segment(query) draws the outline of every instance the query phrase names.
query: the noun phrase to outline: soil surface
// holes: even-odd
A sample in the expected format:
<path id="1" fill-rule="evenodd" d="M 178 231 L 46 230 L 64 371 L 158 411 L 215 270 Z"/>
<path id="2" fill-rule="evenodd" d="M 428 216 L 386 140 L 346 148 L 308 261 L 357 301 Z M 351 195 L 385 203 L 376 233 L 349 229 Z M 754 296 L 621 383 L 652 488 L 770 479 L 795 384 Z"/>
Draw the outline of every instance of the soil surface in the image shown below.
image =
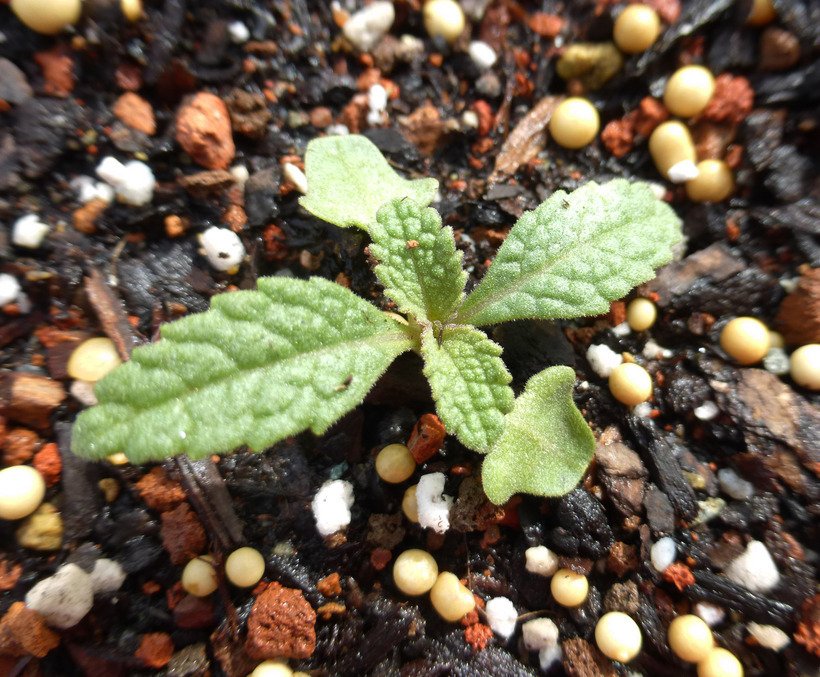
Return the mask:
<path id="1" fill-rule="evenodd" d="M 0 522 L 0 675 L 71 677 L 248 675 L 262 658 L 288 657 L 292 667 L 312 675 L 695 675 L 668 647 L 665 628 L 676 615 L 693 611 L 709 619 L 717 643 L 739 657 L 746 675 L 820 675 L 820 598 L 817 594 L 820 481 L 820 396 L 793 383 L 785 359 L 799 345 L 820 342 L 820 184 L 817 171 L 820 154 L 820 6 L 811 0 L 773 0 L 778 16 L 766 26 L 746 26 L 750 2 L 726 0 L 650 0 L 664 21 L 660 38 L 645 54 L 621 56 L 609 42 L 622 3 L 609 0 L 463 0 L 468 26 L 452 45 L 425 32 L 419 0 L 395 0 L 392 28 L 367 45 L 341 31 L 362 4 L 277 0 L 149 0 L 141 20 L 130 24 L 113 0 L 87 0 L 77 29 L 46 37 L 30 31 L 0 1 L 0 269 L 22 288 L 0 311 L 0 446 L 3 466 L 33 464 L 48 484 L 45 504 L 32 519 Z M 682 219 L 685 239 L 679 258 L 633 294 L 656 301 L 660 319 L 647 332 L 624 332 L 625 302 L 613 303 L 609 315 L 573 321 L 515 323 L 488 329 L 502 347 L 517 393 L 532 374 L 557 363 L 576 368 L 575 401 L 599 440 L 596 458 L 579 487 L 563 498 L 517 497 L 501 508 L 488 503 L 480 487 L 480 458 L 447 435 L 406 483 L 388 486 L 375 474 L 374 456 L 386 443 L 407 443 L 420 419 L 435 430 L 434 407 L 417 356 L 399 358 L 362 404 L 321 437 L 302 434 L 265 451 L 197 461 L 182 457 L 151 466 L 88 462 L 70 453 L 71 423 L 94 394 L 68 376 L 67 359 L 86 337 L 109 336 L 124 360 L 134 347 L 156 338 L 161 324 L 206 309 L 213 294 L 252 287 L 262 275 L 329 278 L 389 310 L 369 264 L 366 235 L 322 223 L 297 205 L 305 148 L 310 138 L 344 131 L 366 134 L 404 176 L 434 176 L 442 185 L 434 205 L 455 231 L 473 284 L 482 277 L 513 222 L 556 191 L 619 177 L 653 182 Z M 717 77 L 716 93 L 703 114 L 687 120 L 700 159 L 724 158 L 737 182 L 731 198 L 716 204 L 691 202 L 682 186 L 663 181 L 648 152 L 647 137 L 669 115 L 661 101 L 666 79 L 684 64 L 705 64 Z M 441 620 L 426 597 L 409 600 L 392 584 L 392 560 L 407 548 L 424 548 L 474 592 L 480 608 L 493 597 L 508 597 L 522 616 L 511 639 L 494 636 L 481 608 L 457 624 Z M 51 627 L 22 603 L 32 587 L 70 562 L 89 572 L 101 557 L 119 562 L 127 576 L 119 589 L 95 594 L 91 610 L 71 627 Z M 593 343 L 629 355 L 653 375 L 654 396 L 634 412 L 615 400 L 586 356 Z M 763 364 L 741 367 L 721 350 L 718 339 L 725 322 L 738 315 L 754 316 L 785 336 L 785 352 L 771 354 Z M 449 532 L 440 536 L 409 521 L 400 510 L 404 491 L 424 473 L 445 472 L 446 493 L 456 498 Z M 567 94 L 587 96 L 601 114 L 601 135 L 579 151 L 561 149 L 544 132 L 551 110 Z M 146 162 L 157 179 L 151 200 L 135 205 L 93 194 L 98 164 L 106 157 Z M 590 593 L 583 606 L 567 610 L 553 600 L 548 579 L 526 571 L 525 551 L 541 544 L 559 554 L 561 566 L 589 575 Z M 595 621 L 612 609 L 629 613 L 641 627 L 644 648 L 628 666 L 608 660 L 595 647 Z M 349 528 L 324 540 L 316 532 L 310 501 L 331 477 L 349 480 L 356 496 Z M 237 232 L 247 254 L 237 269 L 218 272 L 200 252 L 198 236 L 213 225 Z M 240 544 L 257 548 L 266 558 L 265 576 L 253 589 L 238 589 L 225 580 L 221 563 Z M 545 672 L 522 641 L 521 624 L 537 616 L 554 620 L 561 650 Z M 763 591 L 754 573 L 738 583 L 724 573 L 750 542 L 762 543 L 780 577 Z M 179 583 L 184 564 L 205 552 L 213 555 L 219 588 L 206 598 L 188 596 Z M 29 214 L 48 226 L 48 235 L 34 249 L 13 243 L 13 226 Z M 651 546 L 663 537 L 674 539 L 675 562 L 661 573 L 650 562 Z M 484 40 L 498 59 L 485 69 L 469 56 L 470 40 Z M 752 485 L 739 492 L 717 477 L 726 468 Z M 385 88 L 387 107 L 370 110 L 375 84 Z"/>

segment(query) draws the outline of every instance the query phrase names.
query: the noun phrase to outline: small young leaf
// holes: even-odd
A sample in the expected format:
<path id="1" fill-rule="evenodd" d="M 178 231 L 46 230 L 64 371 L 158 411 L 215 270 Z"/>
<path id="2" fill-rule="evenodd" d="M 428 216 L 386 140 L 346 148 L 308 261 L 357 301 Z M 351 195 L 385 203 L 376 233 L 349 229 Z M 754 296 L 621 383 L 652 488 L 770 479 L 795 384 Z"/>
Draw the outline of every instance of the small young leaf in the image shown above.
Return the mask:
<path id="1" fill-rule="evenodd" d="M 515 493 L 521 492 L 542 496 L 558 496 L 569 492 L 579 481 L 592 459 L 595 448 L 594 436 L 572 400 L 572 388 L 575 382 L 575 373 L 570 367 L 555 366 L 538 373 L 529 380 L 523 393 L 516 399 L 512 410 L 506 417 L 506 427 L 486 458 L 482 467 L 482 477 L 485 493 L 492 502 L 499 505 L 504 503 Z"/>
<path id="2" fill-rule="evenodd" d="M 681 240 L 679 221 L 672 208 L 656 198 L 648 185 L 617 179 L 601 186 L 591 182 L 569 194 L 559 190 L 535 210 L 524 214 L 510 231 L 485 277 L 460 308 L 456 321 L 465 324 L 482 325 L 527 318 L 555 319 L 601 314 L 608 310 L 610 302 L 625 295 L 635 286 L 653 278 L 655 268 L 672 259 L 671 247 Z"/>
<path id="3" fill-rule="evenodd" d="M 438 188 L 437 180 L 430 178 L 407 180 L 396 174 L 376 146 L 365 137 L 357 135 L 320 137 L 309 142 L 306 153 L 305 164 L 308 187 L 307 194 L 299 199 L 301 206 L 320 218 L 341 227 L 356 226 L 367 230 L 375 220 L 378 208 L 389 199 L 409 197 L 421 206 L 428 206 L 433 199 Z"/>
<path id="4" fill-rule="evenodd" d="M 448 431 L 454 433 L 466 447 L 485 454 L 504 429 L 504 416 L 512 408 L 514 396 L 509 384 L 511 377 L 499 356 L 503 350 L 477 328 L 461 327 L 444 327 L 440 343 L 431 327 L 426 327 L 422 334 L 422 355 L 425 361 L 424 372 L 430 383 L 438 414 Z"/>
<path id="5" fill-rule="evenodd" d="M 411 313 L 418 319 L 433 321 L 445 321 L 450 318 L 463 298 L 463 289 L 468 275 L 461 267 L 462 253 L 456 250 L 454 237 L 451 227 L 442 228 L 440 215 L 432 208 L 421 208 L 410 199 L 401 200 L 395 199 L 382 205 L 370 230 L 372 241 L 370 252 L 381 263 L 374 269 L 385 288 L 385 294 L 395 301 L 402 312 Z"/>
<path id="6" fill-rule="evenodd" d="M 107 376 L 95 388 L 100 404 L 80 414 L 73 429 L 72 447 L 76 454 L 99 459 L 122 451 L 136 464 L 185 452 L 194 458 L 232 451 L 245 444 L 256 452 L 307 428 L 319 434 L 362 401 L 367 392 L 396 356 L 413 345 L 403 327 L 345 288 L 318 277 L 307 281 L 279 278 L 261 278 L 257 290 L 232 292 L 213 297 L 210 310 L 164 326 L 160 342 L 134 350 L 131 360 Z"/>

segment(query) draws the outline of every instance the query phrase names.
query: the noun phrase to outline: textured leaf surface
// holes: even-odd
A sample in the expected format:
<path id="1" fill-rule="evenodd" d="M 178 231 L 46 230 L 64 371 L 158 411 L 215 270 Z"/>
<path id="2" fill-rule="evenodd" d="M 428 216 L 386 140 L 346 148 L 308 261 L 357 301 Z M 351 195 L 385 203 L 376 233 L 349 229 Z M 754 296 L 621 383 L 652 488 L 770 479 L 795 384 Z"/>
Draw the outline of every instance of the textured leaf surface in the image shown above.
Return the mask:
<path id="1" fill-rule="evenodd" d="M 512 407 L 514 396 L 509 384 L 511 377 L 499 356 L 502 351 L 501 347 L 486 337 L 484 333 L 472 327 L 445 327 L 440 344 L 432 329 L 427 327 L 422 334 L 422 355 L 425 361 L 424 373 L 429 380 L 439 416 L 448 432 L 454 433 L 465 446 L 485 454 L 504 429 L 504 416 Z"/>
<path id="2" fill-rule="evenodd" d="M 305 160 L 305 167 L 308 187 L 307 194 L 299 200 L 301 206 L 320 218 L 341 227 L 356 226 L 367 230 L 375 220 L 377 211 L 382 204 L 391 199 L 409 197 L 422 206 L 428 206 L 433 199 L 438 188 L 438 182 L 432 178 L 407 180 L 399 176 L 391 167 L 376 146 L 365 137 L 357 135 L 316 138 L 308 143 Z"/>
<path id="3" fill-rule="evenodd" d="M 653 278 L 655 268 L 671 260 L 671 247 L 681 240 L 679 221 L 671 207 L 656 199 L 649 185 L 617 179 L 601 186 L 591 182 L 571 193 L 558 191 L 535 210 L 524 214 L 510 231 L 484 279 L 465 301 L 458 313 L 457 322 L 480 325 L 525 318 L 570 318 L 607 312 L 610 302 L 625 295 L 635 286 Z"/>
<path id="4" fill-rule="evenodd" d="M 379 209 L 376 222 L 371 228 L 371 254 L 382 262 L 374 270 L 385 287 L 385 293 L 396 302 L 401 311 L 429 321 L 445 321 L 450 318 L 463 298 L 467 274 L 461 267 L 462 253 L 456 250 L 453 232 L 450 227 L 442 228 L 440 215 L 432 208 L 421 208 L 410 199 L 389 201 Z"/>
<path id="5" fill-rule="evenodd" d="M 594 436 L 572 400 L 572 388 L 575 382 L 575 373 L 570 367 L 555 366 L 538 373 L 529 380 L 523 393 L 516 399 L 512 410 L 506 417 L 505 430 L 490 451 L 482 466 L 482 477 L 485 493 L 494 504 L 503 504 L 514 494 L 519 492 L 542 496 L 558 496 L 569 492 L 579 481 L 592 459 L 595 448 Z"/>
<path id="6" fill-rule="evenodd" d="M 396 356 L 411 346 L 411 341 L 400 325 L 345 288 L 318 277 L 307 281 L 279 278 L 261 278 L 258 291 L 238 291 L 213 297 L 210 310 L 164 326 L 160 342 L 134 350 L 131 360 L 107 376 L 95 388 L 100 404 L 80 414 L 74 427 L 72 448 L 80 455 L 99 459 L 121 450 L 136 464 L 185 452 L 194 458 L 232 451 L 244 444 L 256 451 L 308 428 L 319 434 L 363 400 L 367 392 Z"/>

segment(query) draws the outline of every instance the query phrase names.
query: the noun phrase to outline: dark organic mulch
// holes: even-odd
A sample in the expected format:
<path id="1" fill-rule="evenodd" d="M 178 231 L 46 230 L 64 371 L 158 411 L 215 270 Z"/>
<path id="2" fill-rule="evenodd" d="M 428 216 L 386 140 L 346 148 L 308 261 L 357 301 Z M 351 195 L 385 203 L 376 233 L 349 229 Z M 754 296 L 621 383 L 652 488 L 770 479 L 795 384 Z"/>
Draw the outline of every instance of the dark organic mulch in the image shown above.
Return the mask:
<path id="1" fill-rule="evenodd" d="M 389 38 L 371 55 L 357 55 L 341 39 L 329 2 L 147 1 L 145 21 L 128 25 L 114 3 L 86 2 L 86 16 L 74 35 L 39 36 L 20 25 L 6 4 L 0 4 L 0 57 L 15 64 L 32 90 L 6 74 L 0 81 L 0 180 L 0 270 L 21 280 L 27 300 L 0 313 L 0 437 L 6 466 L 21 435 L 37 450 L 54 441 L 62 460 L 62 474 L 46 495 L 64 518 L 63 548 L 43 553 L 17 545 L 16 523 L 0 522 L 0 615 L 64 562 L 90 563 L 102 554 L 121 563 L 129 576 L 120 591 L 96 597 L 93 611 L 45 657 L 15 656 L 0 665 L 11 675 L 246 675 L 255 663 L 245 655 L 244 635 L 256 592 L 221 585 L 211 602 L 180 608 L 179 566 L 163 546 L 164 511 L 150 506 L 137 486 L 151 468 L 86 462 L 70 453 L 71 422 L 83 405 L 70 396 L 61 401 L 69 352 L 86 336 L 108 334 L 123 354 L 156 336 L 161 323 L 207 308 L 211 295 L 253 285 L 259 275 L 323 276 L 385 304 L 367 261 L 365 236 L 321 223 L 297 206 L 297 193 L 282 178 L 282 161 L 299 162 L 309 140 L 324 132 L 319 115 L 353 126 L 363 110 L 355 98 L 374 63 L 398 90 L 384 126 L 362 130 L 407 176 L 432 175 L 442 182 L 437 207 L 455 231 L 474 285 L 516 217 L 556 191 L 621 177 L 661 182 L 642 138 L 618 158 L 599 140 L 578 152 L 547 145 L 546 152 L 497 184 L 487 183 L 506 137 L 540 100 L 572 89 L 554 71 L 561 45 L 610 38 L 612 2 L 491 0 L 471 31 L 496 49 L 500 59 L 489 73 L 479 73 L 459 40 L 454 50 L 426 36 L 416 2 L 397 1 L 393 37 L 410 34 L 423 39 L 423 53 L 402 62 Z M 816 608 L 804 606 L 816 595 L 820 445 L 820 396 L 759 368 L 739 368 L 718 347 L 719 330 L 731 316 L 754 315 L 773 327 L 788 287 L 809 266 L 820 266 L 820 132 L 820 10 L 811 0 L 777 0 L 779 39 L 800 47 L 796 61 L 780 71 L 762 60 L 760 30 L 742 25 L 749 1 L 684 0 L 680 16 L 645 54 L 628 58 L 621 73 L 589 95 L 605 124 L 635 110 L 646 95 L 660 96 L 667 75 L 684 62 L 749 79 L 755 109 L 732 122 L 696 121 L 695 131 L 724 138 L 720 151 L 738 156 L 734 197 L 720 204 L 693 204 L 679 187 L 661 183 L 685 226 L 684 258 L 638 292 L 657 300 L 662 316 L 648 334 L 615 335 L 610 329 L 623 319 L 623 306 L 615 303 L 609 316 L 569 322 L 521 322 L 489 330 L 502 347 L 517 389 L 547 365 L 567 364 L 577 371 L 576 403 L 598 436 L 638 451 L 640 472 L 623 475 L 616 459 L 596 461 L 580 486 L 562 499 L 523 498 L 506 506 L 503 520 L 466 490 L 481 461 L 450 437 L 419 472 L 447 472 L 447 493 L 459 497 L 456 529 L 439 538 L 402 519 L 388 551 L 427 547 L 443 569 L 464 578 L 479 598 L 509 596 L 518 610 L 554 619 L 568 658 L 549 674 L 694 675 L 667 647 L 664 630 L 673 616 L 705 601 L 727 612 L 714 633 L 742 661 L 746 675 L 817 675 L 820 661 L 793 635 L 820 631 Z M 213 461 L 168 460 L 160 468 L 182 488 L 219 563 L 236 545 L 253 545 L 266 556 L 266 579 L 299 591 L 315 610 L 332 600 L 344 607 L 317 619 L 313 655 L 290 663 L 314 675 L 535 675 L 541 669 L 519 640 L 491 638 L 483 650 L 466 643 L 464 626 L 442 622 L 425 598 L 408 602 L 394 587 L 371 517 L 400 514 L 404 486 L 385 485 L 374 472 L 374 451 L 391 442 L 406 442 L 420 415 L 435 411 L 417 357 L 398 359 L 364 403 L 320 438 L 304 433 L 261 454 L 241 453 Z M 213 91 L 243 114 L 236 159 L 252 176 L 243 193 L 227 186 L 184 189 L 179 180 L 202 171 L 175 142 L 175 116 L 184 95 Z M 138 208 L 113 203 L 85 233 L 71 226 L 80 204 L 69 183 L 108 156 L 144 159 L 159 180 L 152 203 Z M 634 355 L 653 374 L 656 387 L 649 416 L 637 416 L 615 401 L 585 358 L 590 342 Z M 547 581 L 525 571 L 525 549 L 544 544 L 561 555 L 562 564 L 590 574 L 591 593 L 583 607 L 567 611 L 552 600 Z M 641 625 L 645 649 L 628 667 L 605 660 L 590 647 L 596 620 L 609 609 L 628 609 Z M 353 520 L 344 534 L 324 541 L 316 533 L 309 501 L 329 477 L 342 477 L 354 485 Z M 224 225 L 230 212 L 247 218 L 236 226 L 250 257 L 236 274 L 214 272 L 198 252 L 196 235 L 211 225 Z M 750 539 L 764 542 L 783 577 L 767 594 L 754 593 L 720 574 Z M 111 109 L 130 81 L 156 114 L 157 135 L 134 132 L 118 121 Z M 67 96 L 52 96 L 34 55 L 57 48 L 70 60 L 75 79 Z M 35 252 L 10 244 L 11 223 L 32 212 L 54 228 Z M 176 652 L 168 668 L 149 668 L 134 654 L 148 633 L 167 633 Z M 677 575 L 661 576 L 649 562 L 650 545 L 666 534 L 677 542 Z M 751 500 L 733 500 L 720 492 L 715 471 L 731 466 L 756 487 Z M 749 621 L 777 626 L 793 638 L 782 652 L 764 649 L 748 636 Z M 526 20 L 538 12 L 561 15 L 565 25 L 555 42 L 534 32 Z M 481 132 L 456 122 L 468 110 L 489 111 L 495 122 Z M 250 28 L 252 43 L 232 44 L 226 26 L 237 19 Z M 316 585 L 338 573 L 342 593 L 327 598 Z M 671 353 L 643 357 L 648 337 Z M 703 421 L 694 411 L 708 400 L 718 413 Z M 103 498 L 101 479 L 119 488 L 115 499 Z M 431 125 L 419 123 L 425 105 L 435 111 Z M 39 384 L 21 395 L 20 383 Z M 179 216 L 183 232 L 170 232 Z M 674 9 L 675 0 L 652 3 Z"/>

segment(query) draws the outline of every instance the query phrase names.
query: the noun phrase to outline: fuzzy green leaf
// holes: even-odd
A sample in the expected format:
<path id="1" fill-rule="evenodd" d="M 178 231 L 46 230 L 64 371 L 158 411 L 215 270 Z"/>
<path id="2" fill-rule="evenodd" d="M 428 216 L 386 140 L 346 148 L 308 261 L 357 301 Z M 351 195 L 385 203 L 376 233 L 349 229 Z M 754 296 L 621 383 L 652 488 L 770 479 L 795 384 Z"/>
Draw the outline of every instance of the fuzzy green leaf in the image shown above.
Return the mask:
<path id="1" fill-rule="evenodd" d="M 503 350 L 480 330 L 470 327 L 444 327 L 440 344 L 432 328 L 428 326 L 422 333 L 422 355 L 425 361 L 424 372 L 430 383 L 438 414 L 448 432 L 454 433 L 466 447 L 485 454 L 504 429 L 504 416 L 512 408 L 514 396 L 509 384 L 511 377 L 499 356 Z"/>
<path id="2" fill-rule="evenodd" d="M 341 227 L 355 226 L 368 230 L 376 218 L 376 213 L 381 205 L 391 199 L 409 197 L 423 207 L 431 203 L 438 188 L 437 180 L 430 178 L 407 180 L 399 176 L 392 168 L 376 146 L 365 137 L 357 135 L 319 137 L 309 142 L 306 153 L 305 166 L 308 189 L 306 195 L 300 198 L 299 204 L 317 217 Z"/>
<path id="3" fill-rule="evenodd" d="M 516 399 L 512 410 L 506 417 L 506 427 L 486 458 L 482 467 L 482 477 L 485 493 L 494 504 L 502 505 L 514 494 L 520 492 L 541 496 L 556 496 L 566 494 L 578 483 L 592 459 L 595 448 L 595 438 L 572 400 L 572 388 L 575 381 L 575 373 L 570 367 L 555 366 L 538 373 L 529 380 L 523 393 Z"/>
<path id="4" fill-rule="evenodd" d="M 527 318 L 570 318 L 607 312 L 610 302 L 623 297 L 635 286 L 653 278 L 655 268 L 671 260 L 671 247 L 681 240 L 680 223 L 672 208 L 656 198 L 648 185 L 617 179 L 601 186 L 592 181 L 570 194 L 559 190 L 535 210 L 524 214 L 510 231 L 484 279 L 459 309 L 456 321 L 465 324 L 482 325 Z"/>
<path id="5" fill-rule="evenodd" d="M 100 404 L 80 414 L 73 430 L 72 449 L 79 455 L 99 459 L 121 450 L 136 464 L 185 452 L 194 458 L 230 452 L 245 444 L 256 452 L 307 428 L 319 434 L 362 401 L 367 392 L 396 356 L 413 345 L 402 326 L 342 286 L 317 277 L 307 281 L 281 278 L 260 278 L 258 291 L 231 292 L 214 297 L 209 311 L 190 316 L 162 327 L 162 341 L 134 350 L 131 361 L 118 368 L 95 387 Z"/>
<path id="6" fill-rule="evenodd" d="M 450 319 L 464 296 L 463 289 L 468 275 L 461 267 L 462 253 L 456 250 L 452 228 L 442 227 L 440 215 L 432 208 L 421 208 L 410 199 L 400 200 L 395 199 L 383 204 L 370 231 L 373 242 L 370 247 L 371 254 L 381 262 L 374 270 L 385 287 L 385 294 L 395 301 L 402 312 L 413 314 L 416 318 L 434 321 L 445 321 Z"/>

